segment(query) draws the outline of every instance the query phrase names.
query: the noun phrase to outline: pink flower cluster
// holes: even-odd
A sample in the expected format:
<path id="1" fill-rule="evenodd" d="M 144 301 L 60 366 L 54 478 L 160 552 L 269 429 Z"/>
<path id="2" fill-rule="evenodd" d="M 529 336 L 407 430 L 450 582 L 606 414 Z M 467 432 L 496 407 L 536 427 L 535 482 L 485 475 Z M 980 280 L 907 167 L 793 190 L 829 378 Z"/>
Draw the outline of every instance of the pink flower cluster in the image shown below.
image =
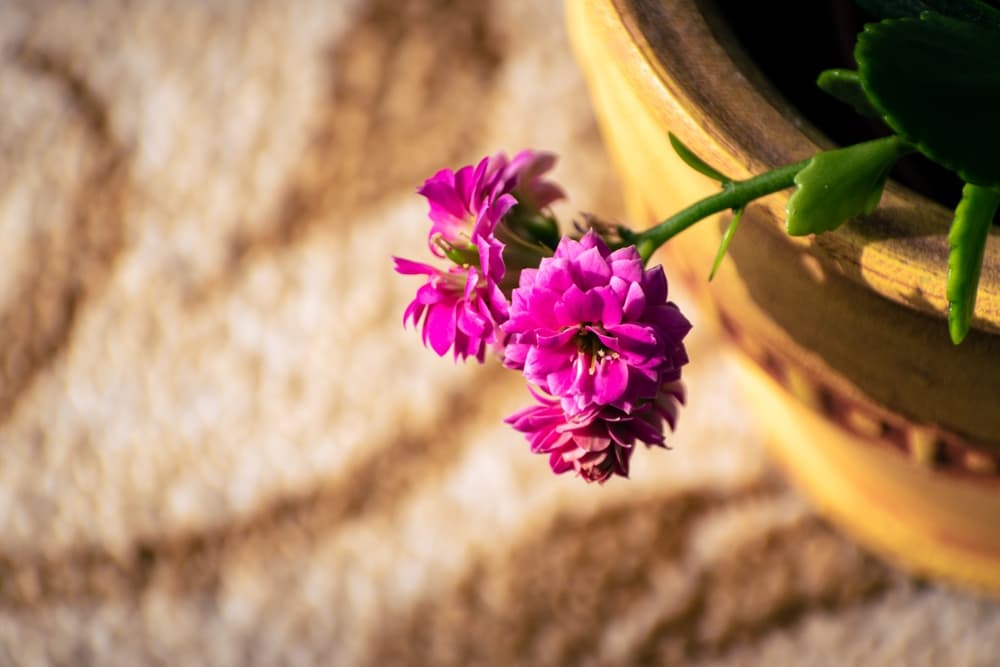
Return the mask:
<path id="1" fill-rule="evenodd" d="M 513 291 L 510 317 L 502 328 L 509 337 L 503 357 L 506 366 L 521 370 L 529 381 L 551 397 L 539 396 L 539 403 L 510 417 L 510 424 L 527 435 L 535 453 L 548 453 L 554 472 L 575 469 L 586 481 L 604 481 L 613 474 L 627 476 L 630 456 L 636 441 L 664 447 L 663 421 L 674 427 L 678 403 L 684 400 L 680 369 L 688 360 L 682 341 L 692 325 L 667 298 L 667 282 L 661 266 L 646 270 L 634 245 L 612 251 L 594 231 L 587 232 L 579 242 L 569 237 L 562 239 L 553 257 L 541 260 L 539 268 L 522 270 L 519 287 Z"/>
<path id="2" fill-rule="evenodd" d="M 499 327 L 508 317 L 508 300 L 499 287 L 506 273 L 504 261 L 505 243 L 498 238 L 499 227 L 506 216 L 516 207 L 539 211 L 563 196 L 561 188 L 541 177 L 554 165 L 555 155 L 524 150 L 509 161 L 503 154 L 481 160 L 477 166 L 466 166 L 456 171 L 443 169 L 426 181 L 419 191 L 429 202 L 431 226 L 427 242 L 431 253 L 451 263 L 446 269 L 401 258 L 394 258 L 397 272 L 408 275 L 425 275 L 427 280 L 405 312 L 404 319 L 417 327 L 422 322 L 423 341 L 442 357 L 451 348 L 455 359 L 465 359 L 471 356 L 482 362 L 488 345 L 502 351 L 504 337 Z"/>
<path id="3" fill-rule="evenodd" d="M 604 482 L 613 475 L 628 476 L 630 459 L 637 442 L 665 447 L 664 426 L 675 427 L 678 407 L 684 399 L 680 368 L 688 361 L 683 341 L 691 325 L 667 296 L 667 283 L 662 267 L 646 268 L 634 245 L 613 249 L 592 229 L 578 239 L 554 236 L 555 222 L 547 212 L 548 205 L 562 197 L 562 190 L 543 177 L 556 161 L 551 154 L 523 151 L 509 161 L 502 155 L 482 160 L 477 166 L 439 172 L 418 191 L 429 200 L 432 226 L 428 244 L 432 253 L 451 264 L 445 269 L 394 257 L 398 273 L 426 276 L 427 281 L 404 313 L 404 322 L 422 326 L 424 342 L 442 356 L 451 348 L 455 358 L 484 360 L 487 347 L 496 350 L 506 366 L 523 372 L 537 402 L 506 420 L 526 436 L 534 452 L 548 455 L 553 472 L 575 471 L 586 481 Z"/>

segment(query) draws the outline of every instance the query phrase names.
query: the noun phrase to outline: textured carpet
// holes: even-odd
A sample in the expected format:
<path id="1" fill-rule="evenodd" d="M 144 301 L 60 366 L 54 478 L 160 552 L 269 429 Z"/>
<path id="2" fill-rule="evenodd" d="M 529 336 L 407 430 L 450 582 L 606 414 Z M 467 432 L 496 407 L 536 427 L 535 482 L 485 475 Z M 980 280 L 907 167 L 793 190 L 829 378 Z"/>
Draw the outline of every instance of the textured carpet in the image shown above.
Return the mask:
<path id="1" fill-rule="evenodd" d="M 629 665 L 633 664 L 1000 665 L 1000 605 L 905 577 L 852 545 L 816 516 L 768 464 L 734 385 L 733 361 L 702 325 L 690 336 L 689 403 L 669 451 L 639 451 L 631 479 L 594 488 L 570 477 L 556 478 L 500 420 L 528 400 L 519 378 L 494 364 L 462 366 L 434 357 L 399 320 L 417 284 L 391 273 L 389 254 L 417 256 L 423 246 L 425 204 L 413 191 L 434 170 L 529 146 L 554 150 L 573 209 L 622 216 L 618 191 L 568 49 L 559 2 L 426 0 L 206 2 L 23 2 L 0 3 L 0 542 L 0 665 Z M 675 285 L 673 296 L 699 319 Z"/>

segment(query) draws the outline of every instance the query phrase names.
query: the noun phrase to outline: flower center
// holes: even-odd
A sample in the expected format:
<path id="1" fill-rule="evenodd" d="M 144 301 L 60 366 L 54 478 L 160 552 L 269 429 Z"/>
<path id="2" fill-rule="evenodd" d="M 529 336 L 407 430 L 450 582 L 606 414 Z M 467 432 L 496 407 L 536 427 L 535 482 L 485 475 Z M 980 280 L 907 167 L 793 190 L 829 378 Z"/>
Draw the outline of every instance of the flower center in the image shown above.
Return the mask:
<path id="1" fill-rule="evenodd" d="M 440 292 L 460 297 L 464 295 L 465 289 L 466 278 L 465 274 L 455 271 L 456 272 L 440 273 L 432 278 L 434 288 Z"/>
<path id="2" fill-rule="evenodd" d="M 478 267 L 480 264 L 478 250 L 471 240 L 467 241 L 460 245 L 445 239 L 442 234 L 436 234 L 432 240 L 434 244 L 443 254 L 446 257 L 458 266 L 465 268 L 472 266 Z"/>
<path id="3" fill-rule="evenodd" d="M 598 365 L 606 358 L 615 359 L 619 358 L 619 354 L 613 350 L 609 350 L 601 341 L 593 329 L 600 329 L 600 325 L 594 325 L 587 323 L 582 323 L 574 340 L 576 342 L 579 353 L 590 359 L 589 370 L 590 374 L 594 374 Z"/>

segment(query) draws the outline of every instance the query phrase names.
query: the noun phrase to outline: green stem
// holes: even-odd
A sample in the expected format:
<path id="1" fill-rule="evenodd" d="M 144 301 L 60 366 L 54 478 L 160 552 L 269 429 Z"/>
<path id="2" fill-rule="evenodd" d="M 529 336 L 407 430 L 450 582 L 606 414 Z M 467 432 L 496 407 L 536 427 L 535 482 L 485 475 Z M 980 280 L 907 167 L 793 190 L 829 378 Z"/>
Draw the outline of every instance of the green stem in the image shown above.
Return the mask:
<path id="1" fill-rule="evenodd" d="M 746 180 L 728 183 L 722 191 L 698 201 L 655 226 L 633 237 L 643 262 L 647 262 L 653 253 L 669 239 L 701 220 L 711 215 L 725 210 L 744 207 L 750 202 L 763 196 L 794 186 L 794 177 L 810 162 L 810 159 L 784 166 Z"/>

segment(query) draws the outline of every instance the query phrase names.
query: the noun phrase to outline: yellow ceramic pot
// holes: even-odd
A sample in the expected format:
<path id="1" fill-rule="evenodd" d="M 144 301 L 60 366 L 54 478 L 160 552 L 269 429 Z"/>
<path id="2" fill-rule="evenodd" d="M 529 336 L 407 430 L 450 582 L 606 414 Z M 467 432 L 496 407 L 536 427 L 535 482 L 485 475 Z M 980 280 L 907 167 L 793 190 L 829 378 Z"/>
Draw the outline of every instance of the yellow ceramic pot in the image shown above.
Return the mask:
<path id="1" fill-rule="evenodd" d="M 703 221 L 666 244 L 664 259 L 670 276 L 684 278 L 728 338 L 742 351 L 747 385 L 777 458 L 797 483 L 829 517 L 862 542 L 913 570 L 998 594 L 1000 588 L 1000 236 L 990 234 L 973 327 L 962 346 L 951 345 L 946 322 L 947 233 L 951 212 L 891 182 L 875 214 L 818 237 L 790 238 L 783 229 L 787 192 L 751 205 L 718 275 L 711 284 L 706 278 L 729 216 Z M 718 188 L 684 165 L 669 147 L 668 130 L 730 177 L 743 178 L 807 157 L 831 144 L 782 99 L 734 43 L 712 4 L 690 0 L 567 0 L 568 21 L 576 55 L 585 74 L 609 150 L 623 179 L 632 223 L 648 226 Z"/>

